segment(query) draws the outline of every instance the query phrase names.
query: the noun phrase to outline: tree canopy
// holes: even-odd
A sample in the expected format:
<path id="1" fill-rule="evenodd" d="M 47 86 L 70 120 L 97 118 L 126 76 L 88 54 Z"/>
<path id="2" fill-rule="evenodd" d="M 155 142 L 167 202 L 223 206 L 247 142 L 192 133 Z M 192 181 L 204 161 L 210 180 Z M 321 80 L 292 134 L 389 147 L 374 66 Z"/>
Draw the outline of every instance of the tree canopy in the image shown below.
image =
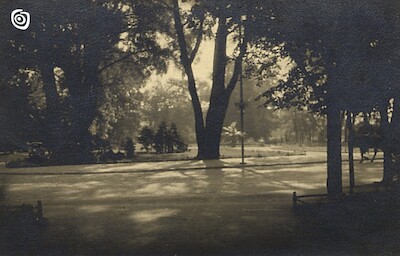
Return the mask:
<path id="1" fill-rule="evenodd" d="M 341 193 L 341 155 L 340 151 L 341 135 L 340 115 L 343 110 L 356 113 L 377 110 L 381 112 L 381 116 L 388 122 L 388 108 L 392 108 L 394 112 L 399 111 L 391 106 L 391 100 L 395 101 L 399 94 L 398 78 L 399 46 L 398 42 L 399 34 L 399 5 L 393 2 L 372 0 L 360 2 L 336 1 L 293 1 L 289 4 L 285 1 L 273 1 L 266 3 L 264 7 L 255 10 L 264 14 L 266 18 L 258 18 L 257 25 L 259 29 L 252 29 L 259 42 L 277 48 L 276 54 L 282 57 L 288 57 L 292 67 L 288 76 L 280 80 L 277 86 L 268 90 L 262 95 L 266 97 L 265 105 L 272 104 L 279 107 L 294 107 L 322 112 L 328 115 L 328 194 L 337 195 Z M 386 132 L 386 144 L 389 144 L 388 137 L 388 132 Z M 392 113 L 392 119 L 397 116 Z"/>
<path id="2" fill-rule="evenodd" d="M 145 5 L 141 5 L 139 1 L 77 1 L 52 1 L 51 13 L 47 2 L 24 3 L 24 7 L 29 11 L 34 19 L 28 31 L 19 31 L 10 27 L 5 30 L 1 37 L 2 56 L 3 86 L 12 80 L 16 80 L 15 76 L 19 74 L 31 74 L 26 80 L 19 79 L 15 86 L 22 86 L 31 81 L 33 77 L 38 78 L 36 84 L 43 93 L 44 105 L 40 112 L 40 116 L 46 136 L 42 138 L 48 147 L 56 152 L 62 150 L 63 144 L 74 143 L 89 148 L 91 135 L 88 130 L 97 116 L 105 115 L 98 111 L 100 106 L 110 101 L 107 95 L 114 89 L 126 85 L 118 74 L 130 72 L 136 79 L 137 85 L 155 69 L 162 72 L 166 68 L 163 59 L 166 54 L 157 44 L 155 28 L 149 24 Z M 4 2 L 1 9 L 5 17 L 9 16 L 8 12 L 16 3 Z"/>

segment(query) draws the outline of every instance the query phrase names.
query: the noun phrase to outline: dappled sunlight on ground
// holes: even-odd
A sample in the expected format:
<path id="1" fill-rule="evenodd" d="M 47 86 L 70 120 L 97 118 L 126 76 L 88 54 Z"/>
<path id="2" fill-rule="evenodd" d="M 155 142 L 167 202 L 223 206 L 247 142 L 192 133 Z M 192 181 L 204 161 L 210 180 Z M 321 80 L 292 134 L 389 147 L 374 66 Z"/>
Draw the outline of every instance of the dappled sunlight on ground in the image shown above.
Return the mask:
<path id="1" fill-rule="evenodd" d="M 288 189 L 284 190 L 275 190 L 269 193 L 269 194 L 273 194 L 288 195 L 288 196 L 293 194 L 294 190 L 292 189 Z M 307 193 L 307 191 L 301 190 L 296 190 L 297 193 L 302 194 Z"/>
<path id="2" fill-rule="evenodd" d="M 92 198 L 100 199 L 104 199 L 123 198 L 130 197 L 131 195 L 125 190 L 114 188 L 98 188 L 94 193 Z"/>
<path id="3" fill-rule="evenodd" d="M 46 182 L 44 183 L 39 183 L 33 182 L 27 183 L 13 184 L 9 186 L 9 190 L 11 191 L 26 190 L 32 190 L 32 188 L 38 189 L 45 188 L 61 188 L 71 190 L 83 190 L 92 188 L 96 186 L 100 185 L 100 183 L 95 181 L 89 181 L 85 182 L 81 182 L 74 184 L 63 184 Z"/>
<path id="4" fill-rule="evenodd" d="M 14 200 L 18 202 L 23 198 L 35 200 L 53 198 L 62 201 L 74 200 L 81 198 L 88 200 L 94 200 L 160 196 L 168 197 L 173 196 L 196 196 L 203 193 L 208 194 L 266 194 L 278 191 L 314 190 L 319 189 L 324 190 L 326 183 L 326 173 L 325 164 L 311 164 L 303 166 L 297 164 L 292 166 L 272 167 L 221 168 L 202 170 L 186 170 L 143 173 L 145 172 L 129 173 L 100 174 L 59 176 L 51 175 L 22 177 L 18 176 L 9 176 L 10 181 L 6 188 L 5 196 L 10 202 Z M 383 162 L 356 164 L 356 184 L 372 183 L 379 180 L 379 170 Z M 343 164 L 343 171 L 344 187 L 348 182 L 347 165 Z"/>
<path id="5" fill-rule="evenodd" d="M 278 191 L 314 190 L 319 189 L 324 190 L 326 183 L 326 170 L 325 164 L 310 164 L 303 166 L 296 164 L 291 166 L 271 167 L 220 168 L 201 170 L 189 170 L 150 172 L 99 174 L 57 176 L 53 175 L 35 176 L 9 176 L 11 181 L 7 188 L 6 196 L 9 201 L 25 198 L 39 199 L 56 198 L 61 201 L 75 200 L 80 197 L 86 200 L 95 200 L 160 196 L 165 197 L 178 196 L 187 197 L 199 195 L 203 193 L 220 195 L 227 194 L 266 194 Z M 378 181 L 379 171 L 382 163 L 356 164 L 356 184 Z M 343 164 L 343 172 L 344 184 L 346 187 L 348 177 L 346 164 Z"/>
<path id="6" fill-rule="evenodd" d="M 202 167 L 206 166 L 210 168 L 222 166 L 230 166 L 229 162 L 218 160 L 209 160 L 205 161 L 197 160 L 189 160 L 185 161 L 179 161 L 172 164 L 168 161 L 164 162 L 159 162 L 155 165 L 151 162 L 124 163 L 116 164 L 100 164 L 89 166 L 85 166 L 80 168 L 83 172 L 87 171 L 88 172 L 103 173 L 116 172 L 116 173 L 120 172 L 124 172 L 134 170 L 150 171 L 163 169 L 164 170 L 171 170 L 184 169 L 190 167 L 202 168 Z"/>
<path id="7" fill-rule="evenodd" d="M 362 179 L 362 184 L 369 184 L 376 183 L 381 181 L 381 179 L 375 178 L 371 178 L 367 179 L 366 178 Z M 358 183 L 360 183 L 359 181 Z M 356 184 L 357 186 L 357 183 Z"/>
<path id="8" fill-rule="evenodd" d="M 80 211 L 83 211 L 89 213 L 97 213 L 106 211 L 110 209 L 110 206 L 104 205 L 84 205 L 86 206 L 81 206 L 77 209 Z"/>
<path id="9" fill-rule="evenodd" d="M 153 174 L 151 174 L 147 177 L 150 179 L 170 178 L 174 179 L 177 178 L 187 178 L 187 176 L 183 173 L 176 172 L 172 172 L 168 171 L 170 172 L 161 172 Z"/>
<path id="10" fill-rule="evenodd" d="M 106 172 L 122 172 L 132 170 L 132 164 L 107 164 L 102 165 L 90 166 L 83 168 L 83 171 L 95 172 L 99 173 Z"/>
<path id="11" fill-rule="evenodd" d="M 160 219 L 160 218 L 164 218 L 168 217 L 175 216 L 177 215 L 179 211 L 175 209 L 157 209 L 153 210 L 139 211 L 132 214 L 131 214 L 130 218 L 137 222 L 142 223 L 144 223 L 156 221 Z"/>
<path id="12" fill-rule="evenodd" d="M 104 236 L 107 235 L 107 228 L 101 225 L 92 225 L 95 223 L 86 222 L 79 226 L 79 229 L 77 230 L 81 236 L 86 238 L 88 240 L 94 240 Z"/>
<path id="13" fill-rule="evenodd" d="M 139 189 L 135 190 L 135 194 L 140 195 L 172 195 L 188 193 L 189 189 L 185 183 L 178 183 L 174 182 L 176 183 L 163 184 L 159 183 L 146 185 L 146 186 Z"/>
<path id="14" fill-rule="evenodd" d="M 136 164 L 107 165 L 77 166 L 72 169 L 83 173 L 94 169 L 95 173 L 80 175 L 3 175 L 3 184 L 4 203 L 11 204 L 33 203 L 37 200 L 43 200 L 44 214 L 49 220 L 49 229 L 46 235 L 46 245 L 56 247 L 65 244 L 70 255 L 99 255 L 105 251 L 110 255 L 159 255 L 190 254 L 191 248 L 197 247 L 196 254 L 207 255 L 216 248 L 223 251 L 229 247 L 231 251 L 224 255 L 251 255 L 251 251 L 237 251 L 236 248 L 250 248 L 256 250 L 256 246 L 263 248 L 286 248 L 290 246 L 298 223 L 291 211 L 293 190 L 301 194 L 326 193 L 326 163 L 295 164 L 278 166 L 247 166 L 243 168 L 216 168 L 229 162 L 217 161 L 185 161 L 171 165 L 177 168 L 188 166 L 198 167 L 200 163 L 213 169 L 203 169 L 154 171 L 154 169 L 162 167 L 164 163 L 140 164 L 141 168 L 153 166 L 152 170 L 146 171 L 129 172 L 133 166 L 138 170 Z M 382 162 L 355 164 L 357 185 L 380 180 Z M 348 186 L 348 163 L 343 163 L 343 185 Z M 118 172 L 104 174 L 111 170 Z M 210 251 L 201 251 L 206 247 Z"/>
<path id="15" fill-rule="evenodd" d="M 209 184 L 209 182 L 202 180 L 198 180 L 191 182 L 190 187 L 196 191 L 198 191 L 203 188 L 208 186 Z"/>
<path id="16" fill-rule="evenodd" d="M 262 182 L 256 185 L 260 187 L 267 186 L 271 186 L 279 190 L 279 189 L 286 188 L 290 189 L 293 191 L 297 189 L 306 190 L 323 189 L 324 187 L 324 185 L 320 183 L 314 184 L 316 183 L 312 183 L 298 182 L 290 180 L 291 181 L 280 181 L 266 182 Z"/>

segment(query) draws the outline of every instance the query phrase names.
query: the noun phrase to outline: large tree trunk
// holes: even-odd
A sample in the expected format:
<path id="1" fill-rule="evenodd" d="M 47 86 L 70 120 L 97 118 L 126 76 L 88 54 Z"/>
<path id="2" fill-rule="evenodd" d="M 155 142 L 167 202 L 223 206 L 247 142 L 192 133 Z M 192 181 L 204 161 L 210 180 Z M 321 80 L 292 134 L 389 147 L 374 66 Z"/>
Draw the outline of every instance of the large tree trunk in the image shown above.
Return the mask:
<path id="1" fill-rule="evenodd" d="M 382 182 L 385 183 L 391 182 L 393 178 L 392 169 L 392 154 L 390 144 L 391 132 L 392 132 L 390 128 L 391 124 L 390 125 L 386 107 L 383 107 L 380 113 L 381 117 L 381 126 L 383 134 L 383 144 L 384 164 Z"/>
<path id="2" fill-rule="evenodd" d="M 174 25 L 177 35 L 178 42 L 180 51 L 180 59 L 188 80 L 188 90 L 191 97 L 191 100 L 194 113 L 195 123 L 195 127 L 196 139 L 198 147 L 198 158 L 206 154 L 207 149 L 205 137 L 206 139 L 204 124 L 204 119 L 200 100 L 197 92 L 195 79 L 192 67 L 192 63 L 195 56 L 195 52 L 192 52 L 192 56 L 189 56 L 188 47 L 186 42 L 185 37 L 183 26 L 180 15 L 178 0 L 173 1 L 174 8 L 173 13 L 174 21 Z M 199 45 L 201 41 L 201 36 L 197 40 L 196 44 Z M 202 33 L 202 29 L 201 31 L 198 33 Z M 195 49 L 199 47 L 197 46 Z"/>
<path id="3" fill-rule="evenodd" d="M 328 197 L 334 199 L 340 197 L 342 194 L 342 169 L 341 146 L 341 111 L 332 106 L 332 108 L 329 108 L 327 112 L 327 177 L 327 189 Z"/>
<path id="4" fill-rule="evenodd" d="M 69 124 L 65 139 L 61 142 L 57 150 L 53 152 L 51 159 L 54 163 L 61 164 L 93 163 L 95 160 L 91 152 L 91 136 L 89 129 L 97 113 L 97 99 L 100 85 L 98 79 L 97 67 L 93 66 L 87 66 L 79 67 L 72 62 L 62 66 L 65 76 L 65 80 L 68 85 L 69 93 Z"/>
<path id="5" fill-rule="evenodd" d="M 74 133 L 76 137 L 77 142 L 81 144 L 85 148 L 89 148 L 91 144 L 91 135 L 89 129 L 91 125 L 97 114 L 98 104 L 98 99 L 100 91 L 100 84 L 98 79 L 97 66 L 91 66 L 87 67 L 84 67 L 82 71 L 83 75 L 80 86 L 83 90 L 78 94 L 78 100 L 75 104 L 75 120 L 76 120 Z"/>
<path id="6" fill-rule="evenodd" d="M 393 182 L 394 175 L 397 175 L 395 168 L 397 168 L 397 164 L 393 158 L 399 154 L 398 129 L 400 126 L 400 105 L 398 100 L 394 99 L 393 110 L 390 122 L 389 121 L 389 117 L 387 112 L 388 102 L 383 102 L 381 109 L 381 123 L 383 134 L 383 140 L 384 162 L 384 166 L 382 182 L 385 183 L 389 183 Z"/>
<path id="7" fill-rule="evenodd" d="M 44 64 L 40 68 L 43 83 L 43 87 L 45 95 L 46 101 L 46 127 L 47 137 L 46 146 L 53 150 L 57 149 L 62 141 L 63 133 L 61 121 L 60 105 L 59 100 L 59 96 L 56 87 L 54 73 L 54 66 Z"/>
<path id="8" fill-rule="evenodd" d="M 205 122 L 199 98 L 197 93 L 195 80 L 192 67 L 192 63 L 199 47 L 201 40 L 203 31 L 201 22 L 201 28 L 198 32 L 197 40 L 193 49 L 189 55 L 188 46 L 185 39 L 184 30 L 180 15 L 178 1 L 173 0 L 174 9 L 173 13 L 175 27 L 177 35 L 180 52 L 180 60 L 188 79 L 188 87 L 191 97 L 195 120 L 195 128 L 198 147 L 198 159 L 219 159 L 219 149 L 223 124 L 229 101 L 232 92 L 236 85 L 242 66 L 242 60 L 243 56 L 246 51 L 246 38 L 243 38 L 243 41 L 239 43 L 240 49 L 240 53 L 234 63 L 234 72 L 228 84 L 225 84 L 225 80 L 227 60 L 226 52 L 227 46 L 227 39 L 228 33 L 227 20 L 222 11 L 218 21 L 218 27 L 216 33 L 213 66 L 213 82 L 211 92 L 209 108 Z"/>
<path id="9" fill-rule="evenodd" d="M 68 143 L 75 143 L 80 145 L 85 148 L 89 148 L 91 136 L 89 130 L 90 127 L 97 114 L 98 100 L 100 89 L 100 85 L 98 77 L 98 70 L 96 65 L 85 64 L 81 66 L 75 62 L 71 61 L 62 66 L 65 74 L 66 83 L 68 84 L 70 97 L 69 96 L 70 110 L 71 108 L 69 119 L 71 126 L 69 130 L 69 138 Z M 99 63 L 94 60 L 90 60 L 95 63 Z"/>
<path id="10" fill-rule="evenodd" d="M 206 133 L 206 137 L 211 139 L 206 141 L 205 150 L 205 154 L 201 155 L 202 159 L 218 159 L 220 156 L 220 147 L 221 137 L 223 126 L 224 120 L 226 113 L 229 101 L 229 96 L 223 95 L 218 102 L 210 103 L 210 107 L 207 114 Z"/>
<path id="11" fill-rule="evenodd" d="M 205 134 L 207 139 L 204 145 L 203 155 L 199 155 L 198 157 L 204 159 L 218 159 L 220 155 L 219 149 L 223 124 L 230 96 L 225 90 L 225 82 L 226 64 L 227 58 L 226 54 L 227 38 L 226 17 L 219 17 L 218 26 L 215 42 L 213 66 L 213 81 L 210 98 L 210 103 L 206 118 Z"/>

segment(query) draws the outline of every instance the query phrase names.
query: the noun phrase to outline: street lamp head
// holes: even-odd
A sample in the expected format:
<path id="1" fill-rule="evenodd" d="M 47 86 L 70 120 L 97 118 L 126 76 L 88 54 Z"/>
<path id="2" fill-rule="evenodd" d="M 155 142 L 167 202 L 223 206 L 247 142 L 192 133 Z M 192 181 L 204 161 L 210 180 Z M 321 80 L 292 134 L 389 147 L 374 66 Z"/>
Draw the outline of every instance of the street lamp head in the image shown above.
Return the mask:
<path id="1" fill-rule="evenodd" d="M 247 15 L 241 15 L 240 19 L 242 20 L 240 21 L 246 21 L 247 19 Z"/>

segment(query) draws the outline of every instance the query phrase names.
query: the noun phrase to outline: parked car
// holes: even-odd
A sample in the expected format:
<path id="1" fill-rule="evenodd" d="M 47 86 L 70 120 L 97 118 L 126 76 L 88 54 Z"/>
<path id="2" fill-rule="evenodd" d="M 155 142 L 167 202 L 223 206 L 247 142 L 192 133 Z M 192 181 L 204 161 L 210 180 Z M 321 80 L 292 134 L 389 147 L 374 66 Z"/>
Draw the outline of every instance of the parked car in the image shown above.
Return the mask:
<path id="1" fill-rule="evenodd" d="M 43 143 L 41 142 L 32 142 L 28 144 L 29 148 L 28 151 L 29 155 L 29 159 L 35 161 L 41 161 L 45 160 L 47 156 L 46 154 L 46 150 L 43 146 Z"/>

